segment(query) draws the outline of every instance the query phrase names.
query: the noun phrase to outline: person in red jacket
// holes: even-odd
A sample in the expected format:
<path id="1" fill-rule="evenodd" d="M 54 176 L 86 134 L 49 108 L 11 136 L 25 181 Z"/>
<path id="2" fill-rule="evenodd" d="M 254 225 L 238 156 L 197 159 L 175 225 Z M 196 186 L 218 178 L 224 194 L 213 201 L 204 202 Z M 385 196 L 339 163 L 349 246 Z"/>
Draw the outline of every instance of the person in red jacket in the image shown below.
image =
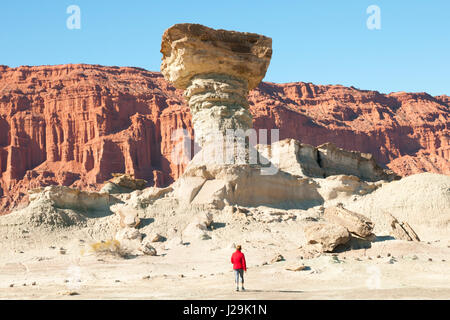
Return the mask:
<path id="1" fill-rule="evenodd" d="M 236 248 L 236 251 L 232 254 L 231 259 L 231 263 L 233 264 L 233 268 L 235 275 L 236 287 L 236 291 L 239 291 L 239 277 L 241 278 L 242 290 L 243 291 L 245 291 L 244 284 L 244 271 L 247 272 L 245 256 L 241 251 L 242 248 L 239 244 Z"/>

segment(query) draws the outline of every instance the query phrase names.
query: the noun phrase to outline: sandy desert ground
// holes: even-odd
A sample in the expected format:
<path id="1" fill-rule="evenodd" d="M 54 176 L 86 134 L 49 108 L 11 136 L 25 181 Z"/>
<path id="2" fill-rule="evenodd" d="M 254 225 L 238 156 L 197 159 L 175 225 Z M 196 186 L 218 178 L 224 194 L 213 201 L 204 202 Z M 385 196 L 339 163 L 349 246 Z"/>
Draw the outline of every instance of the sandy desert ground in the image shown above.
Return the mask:
<path id="1" fill-rule="evenodd" d="M 450 239 L 434 239 L 431 235 L 426 242 L 410 242 L 392 239 L 388 236 L 378 236 L 371 248 L 309 256 L 303 249 L 298 234 L 303 220 L 269 223 L 250 223 L 240 220 L 231 220 L 227 213 L 216 215 L 214 225 L 216 229 L 210 233 L 212 239 L 204 240 L 197 239 L 181 244 L 171 240 L 155 243 L 158 256 L 137 256 L 126 259 L 114 255 L 89 253 L 86 249 L 99 235 L 89 233 L 90 228 L 75 228 L 59 232 L 47 233 L 37 230 L 25 230 L 18 238 L 7 231 L 2 233 L 2 253 L 0 257 L 0 299 L 7 299 L 450 299 Z M 246 292 L 235 292 L 233 274 L 229 260 L 234 249 L 229 245 L 233 242 L 241 243 L 247 258 Z M 304 264 L 307 268 L 302 271 L 287 271 L 286 267 Z M 278 253 L 284 257 L 284 261 L 270 262 Z M 9 230 L 17 234 L 15 227 Z M 105 221 L 112 218 L 104 216 Z"/>

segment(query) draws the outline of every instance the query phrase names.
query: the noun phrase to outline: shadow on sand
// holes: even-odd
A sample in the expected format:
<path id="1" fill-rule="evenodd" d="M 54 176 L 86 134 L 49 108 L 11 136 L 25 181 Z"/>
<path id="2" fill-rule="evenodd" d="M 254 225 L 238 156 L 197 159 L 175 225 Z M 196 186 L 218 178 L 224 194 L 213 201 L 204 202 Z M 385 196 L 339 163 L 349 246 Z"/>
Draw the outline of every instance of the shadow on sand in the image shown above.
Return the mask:
<path id="1" fill-rule="evenodd" d="M 147 226 L 154 222 L 154 218 L 142 218 L 140 219 L 140 223 L 139 227 L 142 228 Z"/>
<path id="2" fill-rule="evenodd" d="M 268 290 L 250 289 L 246 289 L 245 291 L 241 291 L 239 292 L 258 293 L 303 293 L 303 291 L 297 290 Z"/>
<path id="3" fill-rule="evenodd" d="M 380 242 L 392 240 L 395 240 L 395 238 L 391 236 L 376 236 L 375 240 L 372 242 Z"/>
<path id="4" fill-rule="evenodd" d="M 226 225 L 226 223 L 217 222 L 213 222 L 212 225 L 212 226 L 214 230 L 225 227 Z"/>

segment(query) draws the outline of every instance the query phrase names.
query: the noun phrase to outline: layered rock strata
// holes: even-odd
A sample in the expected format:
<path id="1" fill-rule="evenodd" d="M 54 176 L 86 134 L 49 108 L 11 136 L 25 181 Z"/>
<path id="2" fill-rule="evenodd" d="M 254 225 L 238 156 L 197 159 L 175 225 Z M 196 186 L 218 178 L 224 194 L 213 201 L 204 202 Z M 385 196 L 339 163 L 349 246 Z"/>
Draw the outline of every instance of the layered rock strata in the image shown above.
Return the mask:
<path id="1" fill-rule="evenodd" d="M 256 146 L 257 151 L 277 166 L 281 170 L 299 176 L 323 178 L 336 175 L 351 175 L 359 178 L 365 181 L 369 181 L 373 182 L 381 180 L 391 181 L 400 179 L 401 178 L 392 171 L 381 168 L 376 162 L 371 154 L 345 150 L 337 147 L 332 143 L 328 143 L 315 147 L 311 145 L 302 143 L 293 139 L 285 139 L 268 145 L 262 144 Z"/>
<path id="2" fill-rule="evenodd" d="M 272 40 L 265 36 L 249 33 L 221 30 L 215 30 L 198 24 L 177 24 L 166 30 L 162 38 L 161 51 L 163 55 L 161 67 L 161 72 L 167 80 L 173 83 L 176 88 L 183 90 L 191 112 L 196 142 L 202 147 L 214 143 L 220 142 L 229 130 L 240 130 L 245 131 L 253 126 L 247 98 L 249 91 L 255 88 L 263 78 L 267 70 L 272 54 Z"/>
<path id="3" fill-rule="evenodd" d="M 0 215 L 27 203 L 27 189 L 57 184 L 90 190 L 99 190 L 114 172 L 125 172 L 148 181 L 149 185 L 167 186 L 180 177 L 186 168 L 187 162 L 175 162 L 171 156 L 180 141 L 173 139 L 173 133 L 183 129 L 189 137 L 193 136 L 191 113 L 181 90 L 176 89 L 159 73 L 137 68 L 76 64 L 78 65 L 0 67 Z M 339 148 L 373 154 L 373 158 L 383 168 L 390 168 L 401 176 L 424 172 L 450 174 L 449 97 L 443 95 L 434 97 L 426 93 L 413 93 L 401 92 L 388 94 L 337 85 L 317 85 L 301 82 L 281 84 L 263 82 L 249 93 L 249 107 L 255 129 L 279 129 L 280 139 L 291 138 L 313 146 L 331 142 Z"/>

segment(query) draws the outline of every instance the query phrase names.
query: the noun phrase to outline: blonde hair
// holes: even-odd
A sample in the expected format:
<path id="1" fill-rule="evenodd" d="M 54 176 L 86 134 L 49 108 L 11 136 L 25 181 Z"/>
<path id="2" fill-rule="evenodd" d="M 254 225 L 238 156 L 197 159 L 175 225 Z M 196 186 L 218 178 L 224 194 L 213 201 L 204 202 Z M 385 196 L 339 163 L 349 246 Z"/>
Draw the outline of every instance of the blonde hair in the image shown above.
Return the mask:
<path id="1" fill-rule="evenodd" d="M 241 245 L 237 245 L 236 248 L 236 250 L 241 251 L 242 248 Z"/>

